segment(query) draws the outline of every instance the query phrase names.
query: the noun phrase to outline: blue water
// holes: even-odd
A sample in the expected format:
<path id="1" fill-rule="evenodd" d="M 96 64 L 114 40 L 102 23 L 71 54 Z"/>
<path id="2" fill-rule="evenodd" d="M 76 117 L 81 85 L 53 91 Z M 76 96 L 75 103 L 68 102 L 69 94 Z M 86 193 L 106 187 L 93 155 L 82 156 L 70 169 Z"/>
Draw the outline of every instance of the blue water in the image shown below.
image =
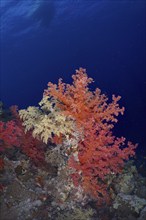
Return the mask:
<path id="1" fill-rule="evenodd" d="M 32 105 L 36 105 L 42 97 L 43 91 L 46 88 L 49 81 L 56 83 L 59 77 L 63 78 L 65 82 L 71 83 L 71 76 L 77 68 L 81 67 L 86 68 L 89 76 L 94 78 L 95 82 L 91 89 L 98 87 L 111 98 L 111 94 L 122 95 L 121 106 L 124 105 L 126 109 L 124 116 L 120 117 L 115 132 L 120 136 L 122 135 L 136 143 L 138 142 L 142 153 L 146 148 L 146 1 L 137 0 L 121 1 L 115 0 L 109 1 L 96 0 L 92 1 L 80 0 L 60 0 L 56 1 L 38 0 L 1 0 L 0 11 L 1 18 L 0 23 L 1 43 L 0 62 L 0 98 L 7 106 L 14 105 L 18 105 L 20 109 Z"/>

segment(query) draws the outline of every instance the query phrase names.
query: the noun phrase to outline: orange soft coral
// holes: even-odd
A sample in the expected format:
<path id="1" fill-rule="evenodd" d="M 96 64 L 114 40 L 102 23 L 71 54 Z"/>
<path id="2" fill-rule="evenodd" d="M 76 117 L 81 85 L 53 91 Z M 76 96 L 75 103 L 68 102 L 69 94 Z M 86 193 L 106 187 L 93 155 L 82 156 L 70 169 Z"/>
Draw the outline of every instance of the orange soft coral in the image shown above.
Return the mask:
<path id="1" fill-rule="evenodd" d="M 105 180 L 107 175 L 119 173 L 122 169 L 125 160 L 128 160 L 129 157 L 134 155 L 136 146 L 130 143 L 125 148 L 125 137 L 117 138 L 113 135 L 111 130 L 114 126 L 117 121 L 117 116 L 124 113 L 124 107 L 120 108 L 118 102 L 120 100 L 120 96 L 116 97 L 114 94 L 112 97 L 112 102 L 108 104 L 108 98 L 97 88 L 94 92 L 90 91 L 88 85 L 94 80 L 88 77 L 85 69 L 81 68 L 78 70 L 76 70 L 76 74 L 72 76 L 73 80 L 73 85 L 63 83 L 61 78 L 58 83 L 58 86 L 48 82 L 48 89 L 44 91 L 44 96 L 47 95 L 52 96 L 58 103 L 58 108 L 62 110 L 66 116 L 67 115 L 71 116 L 76 120 L 77 127 L 83 131 L 83 139 L 79 141 L 78 145 L 77 152 L 71 154 L 68 165 L 74 169 L 72 176 L 76 185 L 81 184 L 84 190 L 93 197 L 95 197 L 99 199 L 107 197 Z"/>
<path id="2" fill-rule="evenodd" d="M 93 92 L 90 91 L 88 86 L 93 80 L 92 78 L 88 78 L 87 73 L 86 75 L 86 70 L 82 68 L 78 69 L 80 70 L 76 70 L 76 74 L 72 76 L 73 80 L 73 84 L 72 85 L 63 83 L 61 79 L 59 79 L 58 86 L 53 84 L 49 82 L 48 85 L 48 89 L 44 91 L 44 95 L 50 95 L 54 98 L 58 100 L 58 106 L 65 114 L 73 116 L 73 118 L 75 118 L 78 124 L 79 123 L 84 124 L 87 120 L 89 118 L 94 118 L 96 124 L 97 122 L 99 126 L 104 127 L 105 122 L 117 122 L 117 121 L 116 117 L 120 114 L 119 113 L 123 114 L 124 110 L 124 108 L 119 108 L 119 104 L 117 102 L 119 101 L 120 97 L 120 96 L 116 97 L 113 95 L 111 104 L 107 104 L 108 98 L 103 94 L 100 93 L 102 92 L 98 88 Z M 109 124 L 108 127 L 112 127 L 114 125 Z M 107 128 L 107 123 L 106 126 Z"/>

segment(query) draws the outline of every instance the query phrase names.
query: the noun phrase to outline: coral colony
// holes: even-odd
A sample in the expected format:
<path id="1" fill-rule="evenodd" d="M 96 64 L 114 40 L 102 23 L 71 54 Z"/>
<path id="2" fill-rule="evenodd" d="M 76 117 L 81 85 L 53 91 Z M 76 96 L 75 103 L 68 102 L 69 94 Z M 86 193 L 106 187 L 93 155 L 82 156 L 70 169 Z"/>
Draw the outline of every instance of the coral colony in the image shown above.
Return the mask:
<path id="1" fill-rule="evenodd" d="M 58 85 L 49 82 L 48 87 L 44 92 L 42 100 L 39 103 L 38 107 L 31 106 L 26 109 L 18 110 L 16 106 L 11 107 L 12 118 L 8 121 L 0 121 L 0 150 L 2 154 L 0 161 L 0 170 L 4 169 L 4 158 L 5 152 L 12 148 L 16 148 L 26 155 L 38 166 L 40 165 L 44 166 L 47 162 L 45 158 L 45 154 L 48 144 L 52 143 L 54 148 L 58 148 L 58 153 L 63 153 L 65 157 L 64 164 L 60 164 L 57 170 L 65 169 L 68 174 L 68 181 L 72 182 L 73 186 L 81 189 L 88 198 L 97 201 L 97 204 L 105 203 L 110 201 L 110 191 L 108 187 L 108 177 L 120 173 L 124 167 L 124 163 L 131 157 L 135 155 L 135 149 L 137 145 L 133 145 L 131 142 L 125 143 L 125 138 L 123 137 L 118 138 L 113 135 L 112 130 L 117 120 L 118 115 L 124 113 L 124 107 L 120 108 L 118 103 L 121 97 L 119 96 L 112 95 L 112 101 L 109 103 L 107 96 L 101 92 L 98 88 L 94 91 L 90 91 L 89 84 L 93 82 L 93 79 L 88 77 L 85 69 L 81 68 L 72 76 L 74 82 L 70 84 L 63 83 L 61 78 L 58 82 Z"/>

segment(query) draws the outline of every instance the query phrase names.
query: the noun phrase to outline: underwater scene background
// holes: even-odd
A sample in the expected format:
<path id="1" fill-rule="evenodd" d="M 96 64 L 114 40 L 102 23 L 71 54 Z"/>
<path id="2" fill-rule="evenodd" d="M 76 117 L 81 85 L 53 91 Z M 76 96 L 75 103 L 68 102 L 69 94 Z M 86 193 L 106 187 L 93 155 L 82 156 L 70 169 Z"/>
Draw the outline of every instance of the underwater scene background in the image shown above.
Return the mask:
<path id="1" fill-rule="evenodd" d="M 135 219 L 144 220 L 146 215 L 146 130 L 146 0 L 127 0 L 123 1 L 113 0 L 53 0 L 1 0 L 0 5 L 0 119 L 0 166 L 2 182 L 0 186 L 2 206 L 1 206 L 2 220 L 21 219 L 32 219 L 36 220 L 43 219 L 79 219 L 114 220 Z M 96 145 L 97 140 L 102 141 L 97 147 L 99 151 L 100 147 L 106 145 L 113 147 L 114 152 L 109 152 L 105 149 L 101 149 L 102 154 L 110 156 L 99 157 L 102 163 L 93 158 L 93 155 L 99 156 L 96 148 L 89 151 L 85 155 L 84 148 L 91 144 Z M 69 87 L 57 93 L 54 86 L 61 77 L 63 82 L 70 85 L 74 82 L 75 88 Z M 120 173 L 123 162 L 128 160 L 130 156 L 134 156 L 135 161 L 126 163 L 124 172 L 117 178 L 108 175 Z M 124 147 L 124 139 L 114 140 L 110 133 L 111 127 L 114 137 L 125 137 L 127 141 L 132 141 L 126 151 Z M 96 88 L 100 89 L 103 94 L 110 99 L 106 102 L 99 92 L 95 94 L 100 97 L 97 101 L 94 92 Z M 55 126 L 48 131 L 44 122 L 46 119 Z M 67 163 L 79 173 L 69 173 L 72 171 L 65 171 Z M 87 126 L 86 119 L 90 116 L 94 121 L 99 123 L 98 128 L 90 121 Z M 106 197 L 105 208 L 100 209 L 99 200 Z M 94 128 L 100 139 L 90 139 L 88 131 L 94 136 Z M 96 103 L 101 114 L 99 118 L 94 113 L 99 111 L 92 109 Z M 66 181 L 66 177 L 72 175 L 74 185 Z M 88 196 L 98 190 L 98 199 Z M 112 161 L 109 167 L 103 164 L 107 159 Z M 11 191 L 15 192 L 13 195 L 14 201 L 10 201 Z M 96 186 L 96 190 L 89 188 L 89 184 Z M 23 192 L 18 199 L 18 194 L 17 189 Z M 112 206 L 107 197 L 111 197 L 113 201 Z M 76 134 L 72 133 L 81 126 L 80 130 Z M 131 207 L 125 211 L 126 215 L 122 214 L 127 206 Z M 100 172 L 95 169 L 97 165 L 101 168 Z M 28 193 L 27 189 L 32 189 L 32 195 Z M 46 89 L 49 81 L 54 84 L 49 84 L 50 88 Z M 94 81 L 90 86 L 90 76 Z M 113 94 L 120 99 L 112 99 Z M 60 109 L 67 115 L 62 116 Z M 21 182 L 26 186 L 22 190 Z M 56 112 L 48 118 L 49 113 Z M 79 146 L 74 149 L 71 145 L 75 145 Z M 95 183 L 95 176 L 98 180 L 98 184 Z M 86 131 L 83 136 L 82 127 Z M 17 199 L 20 203 L 14 205 Z M 106 195 L 105 188 L 107 188 L 108 196 Z M 28 158 L 34 162 L 33 166 Z M 114 164 L 119 164 L 118 169 Z M 33 109 L 27 108 L 33 105 Z M 75 119 L 77 124 L 72 123 Z M 5 198 L 6 204 L 2 203 Z M 90 163 L 86 165 L 85 160 Z M 37 126 L 42 125 L 43 129 Z M 72 141 L 74 135 L 76 139 Z M 64 147 L 60 147 L 62 142 Z M 48 99 L 44 98 L 43 93 Z M 118 123 L 114 125 L 117 119 Z M 88 94 L 89 90 L 92 94 Z M 87 209 L 87 213 L 83 212 Z"/>

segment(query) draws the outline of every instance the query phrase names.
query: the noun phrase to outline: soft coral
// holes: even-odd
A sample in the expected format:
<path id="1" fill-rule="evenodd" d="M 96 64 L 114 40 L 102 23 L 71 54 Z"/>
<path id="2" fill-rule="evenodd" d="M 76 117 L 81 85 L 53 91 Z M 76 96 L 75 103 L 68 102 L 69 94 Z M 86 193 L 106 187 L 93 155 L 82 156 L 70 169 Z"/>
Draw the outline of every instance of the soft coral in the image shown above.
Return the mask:
<path id="1" fill-rule="evenodd" d="M 18 146 L 16 147 L 20 146 L 20 138 L 22 135 L 22 129 L 17 126 L 16 122 L 12 120 L 11 121 L 5 122 L 0 121 L 0 151 L 3 151 L 7 148 L 11 148 L 13 146 Z"/>
<path id="2" fill-rule="evenodd" d="M 12 106 L 10 109 L 12 113 L 14 119 L 6 122 L 0 121 L 0 152 L 4 154 L 3 155 L 6 153 L 7 149 L 14 148 L 14 147 L 17 148 L 27 155 L 27 156 L 34 161 L 36 165 L 40 164 L 43 165 L 45 161 L 44 150 L 45 152 L 45 146 L 42 142 L 32 137 L 32 135 L 31 131 L 26 133 L 25 134 L 24 128 L 22 125 L 22 123 L 18 114 L 18 107 L 16 106 Z M 2 163 L 0 164 L 3 164 L 3 159 L 1 158 Z M 5 167 L 3 166 L 1 165 L 1 167 Z"/>
<path id="3" fill-rule="evenodd" d="M 77 151 L 71 155 L 68 163 L 70 167 L 74 168 L 74 172 L 72 176 L 74 178 L 76 185 L 77 183 L 81 184 L 85 191 L 94 197 L 99 198 L 99 195 L 104 198 L 106 197 L 106 187 L 105 180 L 108 175 L 114 173 L 119 173 L 124 165 L 124 161 L 135 154 L 135 150 L 136 146 L 129 142 L 127 147 L 125 147 L 125 138 L 116 138 L 112 133 L 112 129 L 117 121 L 117 116 L 124 113 L 124 107 L 120 108 L 118 102 L 121 97 L 113 95 L 111 104 L 108 102 L 108 98 L 97 88 L 94 92 L 90 91 L 88 86 L 93 80 L 87 76 L 85 69 L 81 68 L 75 72 L 77 73 L 72 76 L 73 80 L 73 85 L 63 83 L 61 78 L 58 83 L 58 86 L 53 84 L 49 82 L 47 91 L 46 89 L 43 95 L 47 95 L 51 96 L 58 101 L 58 107 L 67 115 L 72 116 L 75 120 L 77 124 L 78 128 L 82 130 L 84 134 L 83 139 L 79 141 Z"/>
<path id="4" fill-rule="evenodd" d="M 45 163 L 45 146 L 46 146 L 42 141 L 37 139 L 32 136 L 32 132 L 30 131 L 26 133 L 25 130 L 24 126 L 22 125 L 22 121 L 18 113 L 18 106 L 14 105 L 15 106 L 11 106 L 10 109 L 14 118 L 16 124 L 21 130 L 21 136 L 19 137 L 20 141 L 20 147 L 21 151 L 27 155 L 36 165 L 44 165 Z"/>

